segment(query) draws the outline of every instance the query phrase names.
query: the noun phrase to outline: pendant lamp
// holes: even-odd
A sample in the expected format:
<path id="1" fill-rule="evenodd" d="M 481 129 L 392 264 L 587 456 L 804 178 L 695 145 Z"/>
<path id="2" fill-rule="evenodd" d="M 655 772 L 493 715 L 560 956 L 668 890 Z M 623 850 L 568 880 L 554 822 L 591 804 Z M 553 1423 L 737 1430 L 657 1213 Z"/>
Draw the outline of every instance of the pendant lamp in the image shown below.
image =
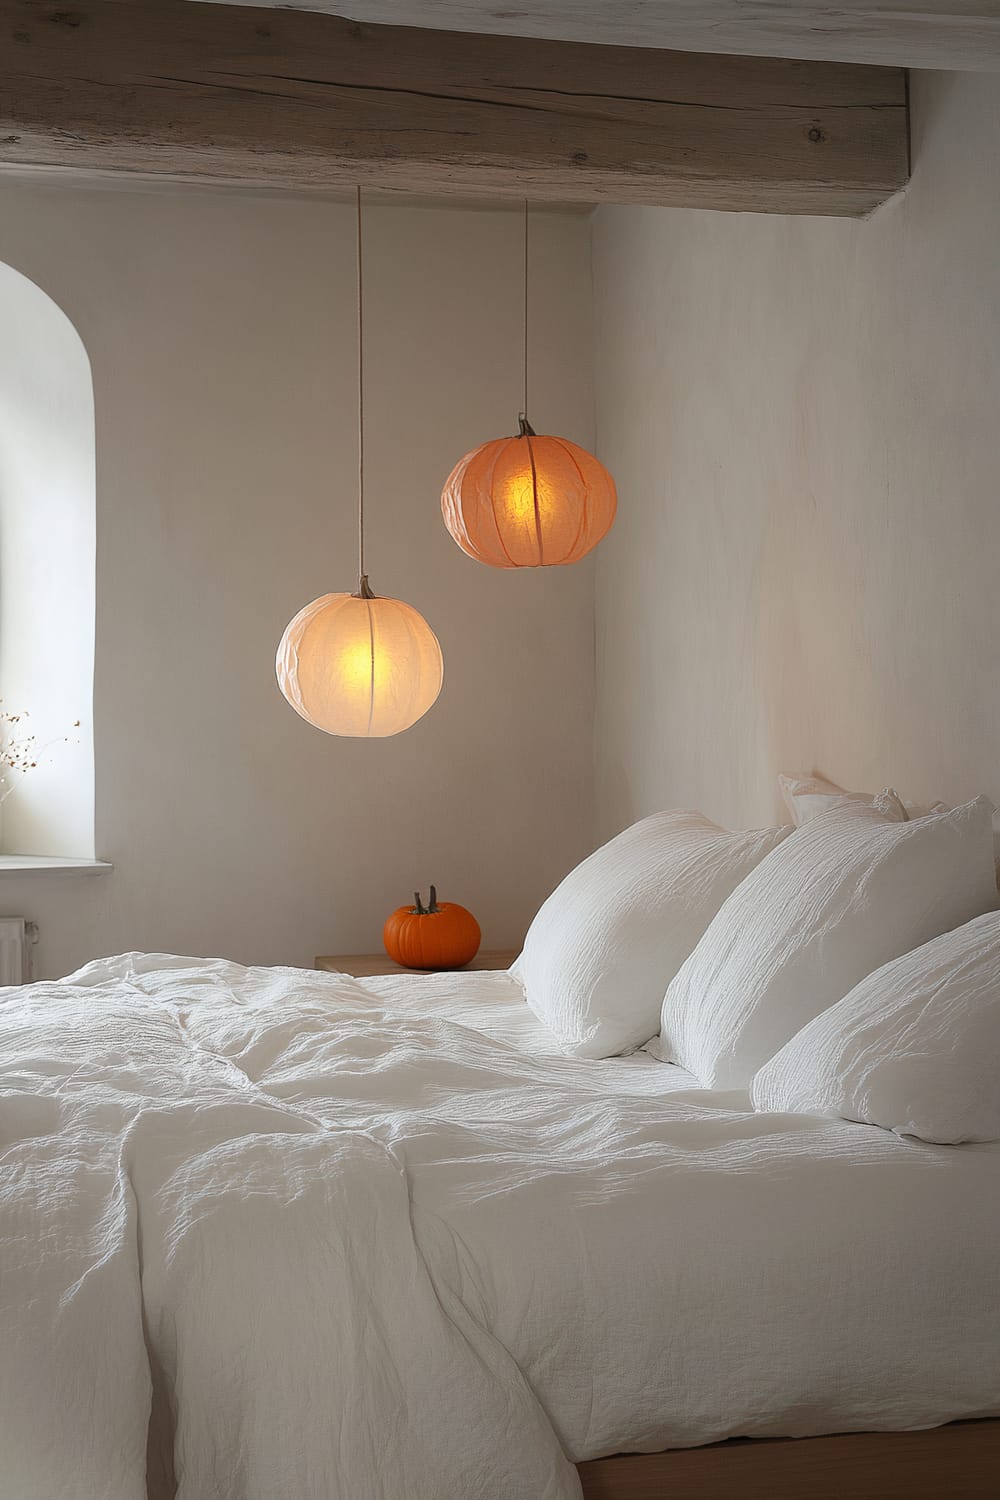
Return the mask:
<path id="1" fill-rule="evenodd" d="M 593 454 L 564 438 L 536 434 L 528 419 L 528 203 L 525 199 L 523 225 L 523 403 L 517 435 L 488 442 L 463 456 L 446 481 L 441 500 L 444 523 L 456 543 L 470 556 L 493 567 L 510 568 L 563 565 L 577 562 L 597 545 L 613 525 L 617 503 L 615 480 Z"/>
<path id="2" fill-rule="evenodd" d="M 364 487 L 364 357 L 362 205 L 360 187 L 356 190 L 357 260 L 359 583 L 356 593 L 329 593 L 307 604 L 288 624 L 277 650 L 276 673 L 281 693 L 302 718 L 331 735 L 358 737 L 389 737 L 409 728 L 426 713 L 438 697 L 443 681 L 443 658 L 437 638 L 419 612 L 401 600 L 374 595 L 365 572 Z"/>

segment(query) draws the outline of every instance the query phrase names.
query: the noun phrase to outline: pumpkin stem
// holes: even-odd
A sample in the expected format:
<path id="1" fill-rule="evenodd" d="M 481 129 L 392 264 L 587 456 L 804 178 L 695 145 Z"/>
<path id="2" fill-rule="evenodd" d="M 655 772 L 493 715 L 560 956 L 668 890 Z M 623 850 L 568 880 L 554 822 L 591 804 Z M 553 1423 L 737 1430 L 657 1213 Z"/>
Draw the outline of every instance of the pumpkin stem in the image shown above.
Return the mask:
<path id="1" fill-rule="evenodd" d="M 518 437 L 528 437 L 537 435 L 527 418 L 526 412 L 521 412 L 518 417 L 519 427 Z"/>
<path id="2" fill-rule="evenodd" d="M 372 599 L 376 597 L 370 586 L 367 574 L 362 574 L 359 579 L 359 584 L 358 589 L 354 597 L 362 599 Z"/>
<path id="3" fill-rule="evenodd" d="M 428 913 L 432 914 L 438 912 L 439 908 L 437 904 L 436 893 L 436 887 L 433 885 L 430 886 L 430 903 L 427 909 Z"/>
<path id="4" fill-rule="evenodd" d="M 420 915 L 426 914 L 425 909 L 422 904 L 419 891 L 414 893 L 415 904 L 414 909 L 415 914 Z"/>

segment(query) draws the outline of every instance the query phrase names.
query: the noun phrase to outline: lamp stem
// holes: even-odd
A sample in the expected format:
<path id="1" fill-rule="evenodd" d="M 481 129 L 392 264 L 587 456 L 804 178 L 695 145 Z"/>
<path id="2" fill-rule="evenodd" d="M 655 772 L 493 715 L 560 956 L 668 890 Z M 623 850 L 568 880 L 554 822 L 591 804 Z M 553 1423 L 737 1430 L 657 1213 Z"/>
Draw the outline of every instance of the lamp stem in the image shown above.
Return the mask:
<path id="1" fill-rule="evenodd" d="M 364 343 L 362 205 L 360 182 L 356 188 L 356 274 L 357 296 L 357 358 L 358 380 L 358 498 L 359 544 L 359 591 L 362 597 L 367 597 L 367 578 L 365 570 L 365 541 L 364 518 L 365 486 L 364 461 Z"/>

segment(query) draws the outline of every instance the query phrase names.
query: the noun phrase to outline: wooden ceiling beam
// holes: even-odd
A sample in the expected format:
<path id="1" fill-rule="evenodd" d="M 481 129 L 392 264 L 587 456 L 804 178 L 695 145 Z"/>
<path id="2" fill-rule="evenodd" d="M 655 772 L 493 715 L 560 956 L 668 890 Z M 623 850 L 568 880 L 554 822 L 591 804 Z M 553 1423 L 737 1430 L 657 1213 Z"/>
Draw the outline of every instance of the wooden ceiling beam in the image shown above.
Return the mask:
<path id="1" fill-rule="evenodd" d="M 330 15 L 173 0 L 0 0 L 0 165 L 134 175 L 154 179 L 327 189 L 355 183 L 422 193 L 474 193 L 573 202 L 607 202 L 850 216 L 866 214 L 905 183 L 908 163 L 905 76 L 897 70 L 832 63 L 729 57 L 358 24 Z"/>

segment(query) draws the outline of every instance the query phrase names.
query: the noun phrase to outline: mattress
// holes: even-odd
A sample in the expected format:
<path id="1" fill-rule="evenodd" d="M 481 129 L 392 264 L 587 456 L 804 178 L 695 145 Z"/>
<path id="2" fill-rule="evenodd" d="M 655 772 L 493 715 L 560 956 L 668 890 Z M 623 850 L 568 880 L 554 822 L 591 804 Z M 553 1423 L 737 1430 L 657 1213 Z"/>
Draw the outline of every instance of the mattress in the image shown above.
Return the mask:
<path id="1" fill-rule="evenodd" d="M 312 1500 L 572 1500 L 580 1493 L 572 1463 L 623 1450 L 648 1451 L 739 1436 L 797 1436 L 855 1429 L 901 1429 L 1000 1413 L 1000 1312 L 994 1255 L 1000 1229 L 1000 1147 L 938 1147 L 847 1122 L 751 1113 L 745 1096 L 701 1091 L 689 1075 L 644 1053 L 595 1063 L 561 1057 L 505 973 L 366 979 L 132 954 L 89 966 L 65 983 L 0 992 L 0 1215 L 0 1439 L 10 1500 L 101 1494 L 103 1500 L 136 1500 L 148 1493 L 188 1500 L 255 1500 L 281 1493 Z"/>

